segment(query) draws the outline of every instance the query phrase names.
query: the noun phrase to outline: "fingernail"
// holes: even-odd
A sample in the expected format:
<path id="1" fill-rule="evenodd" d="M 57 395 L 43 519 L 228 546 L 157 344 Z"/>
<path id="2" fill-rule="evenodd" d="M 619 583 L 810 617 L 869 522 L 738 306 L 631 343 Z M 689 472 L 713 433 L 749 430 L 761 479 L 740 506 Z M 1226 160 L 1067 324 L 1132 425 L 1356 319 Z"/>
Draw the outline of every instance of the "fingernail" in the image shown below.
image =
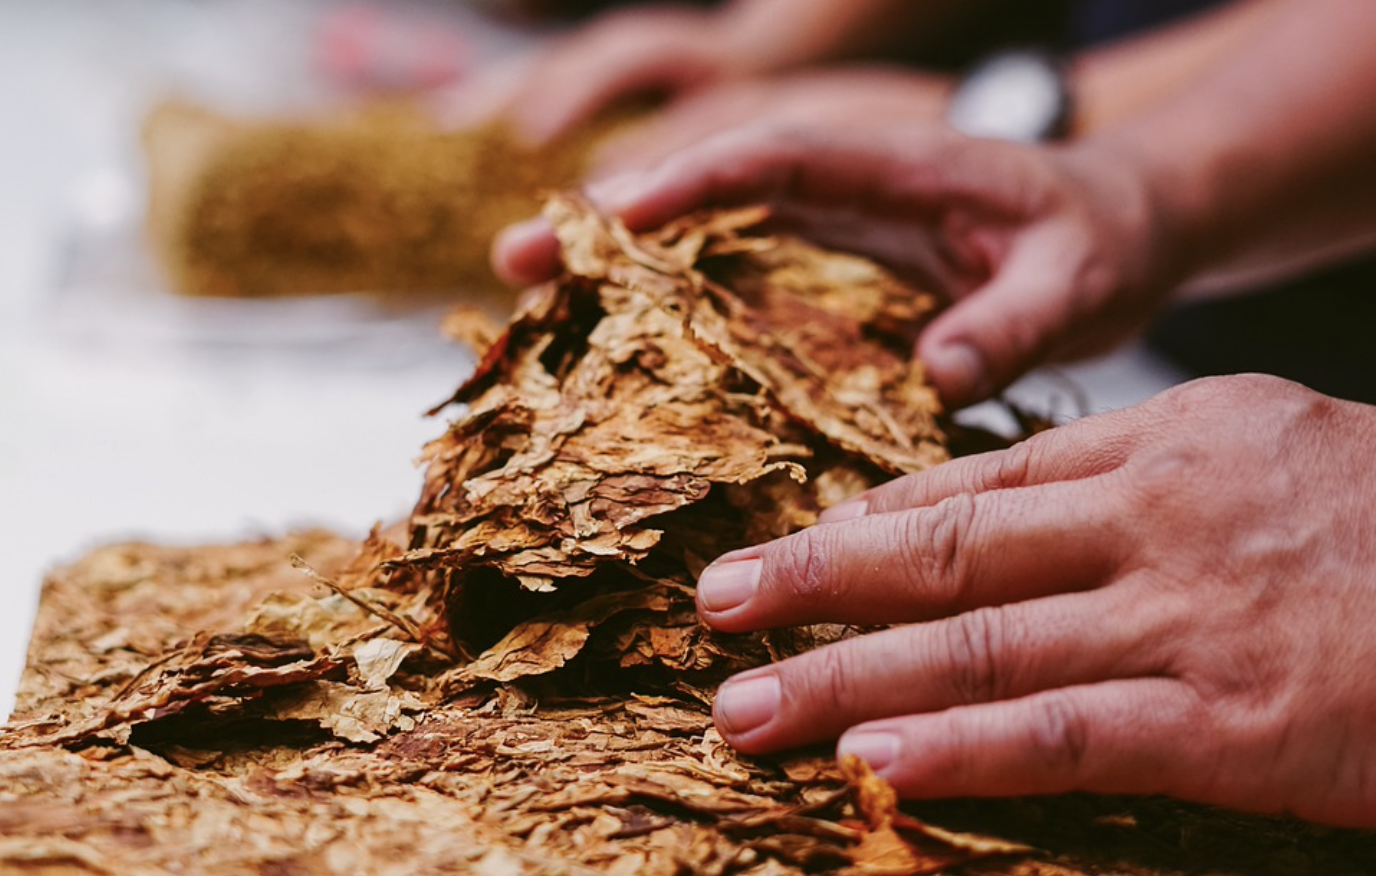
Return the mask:
<path id="1" fill-rule="evenodd" d="M 879 731 L 858 731 L 843 735 L 839 741 L 837 754 L 839 758 L 849 755 L 856 755 L 877 773 L 897 759 L 900 743 L 898 737 L 892 733 Z"/>
<path id="2" fill-rule="evenodd" d="M 500 279 L 511 286 L 524 286 L 546 280 L 558 272 L 559 264 L 558 245 L 548 220 L 538 217 L 506 227 L 499 233 L 493 243 L 491 258 L 492 267 Z"/>
<path id="3" fill-rule="evenodd" d="M 852 499 L 823 510 L 818 517 L 818 523 L 833 523 L 865 516 L 868 512 L 868 502 L 864 499 Z"/>
<path id="4" fill-rule="evenodd" d="M 728 681 L 719 688 L 715 702 L 715 709 L 718 717 L 727 732 L 734 735 L 743 734 L 762 726 L 774 719 L 778 712 L 781 700 L 781 685 L 776 675 L 768 674 L 749 678 Z"/>
<path id="5" fill-rule="evenodd" d="M 939 377 L 939 382 L 950 398 L 963 401 L 981 398 L 988 393 L 985 389 L 987 382 L 986 370 L 983 358 L 973 346 L 963 342 L 956 342 L 938 348 L 934 354 L 928 354 L 926 366 Z"/>
<path id="6" fill-rule="evenodd" d="M 697 587 L 699 603 L 708 611 L 717 612 L 727 611 L 738 607 L 752 598 L 758 587 L 762 569 L 762 559 L 752 558 L 710 565 L 700 576 Z"/>

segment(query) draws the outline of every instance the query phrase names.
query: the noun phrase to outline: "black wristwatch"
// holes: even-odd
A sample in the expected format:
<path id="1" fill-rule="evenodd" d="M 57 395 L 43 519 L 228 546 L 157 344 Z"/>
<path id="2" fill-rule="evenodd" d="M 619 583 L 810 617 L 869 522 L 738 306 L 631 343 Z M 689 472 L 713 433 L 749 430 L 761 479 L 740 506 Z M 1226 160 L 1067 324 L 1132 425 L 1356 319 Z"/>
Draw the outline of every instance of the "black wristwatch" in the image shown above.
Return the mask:
<path id="1" fill-rule="evenodd" d="M 947 120 L 956 129 L 970 135 L 1023 142 L 1039 142 L 1059 138 L 1068 133 L 1072 104 L 1066 65 L 1051 53 L 1035 49 L 1018 49 L 999 52 L 976 64 L 957 85 L 947 112 Z"/>

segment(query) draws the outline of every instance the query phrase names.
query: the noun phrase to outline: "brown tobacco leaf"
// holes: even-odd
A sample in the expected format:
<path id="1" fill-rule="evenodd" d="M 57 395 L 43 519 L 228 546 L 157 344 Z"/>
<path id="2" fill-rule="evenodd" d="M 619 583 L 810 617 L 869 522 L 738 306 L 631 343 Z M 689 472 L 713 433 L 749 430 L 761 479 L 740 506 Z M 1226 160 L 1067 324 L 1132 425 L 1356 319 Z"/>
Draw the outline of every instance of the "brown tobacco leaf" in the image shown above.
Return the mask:
<path id="1" fill-rule="evenodd" d="M 191 549 L 134 545 L 103 549 L 52 576 L 42 601 L 16 721 L 0 734 L 0 871 L 24 874 L 149 874 L 193 871 L 206 876 L 378 874 L 624 874 L 786 876 L 834 873 L 922 873 L 938 860 L 951 876 L 1157 876 L 1185 872 L 1225 872 L 1245 876 L 1357 876 L 1376 858 L 1376 836 L 1226 814 L 1164 801 L 1072 797 L 1025 801 L 941 801 L 925 805 L 920 822 L 865 770 L 849 763 L 845 779 L 830 756 L 803 753 L 782 762 L 745 759 L 722 742 L 703 703 L 669 694 L 535 699 L 516 684 L 489 686 L 452 699 L 436 698 L 415 669 L 427 652 L 290 567 L 285 558 L 299 552 L 324 574 L 383 598 L 373 576 L 351 574 L 345 563 L 358 544 L 316 533 L 275 542 Z M 256 602 L 291 604 L 312 598 L 353 614 L 363 634 L 348 632 L 332 609 L 300 613 L 343 635 L 328 648 L 343 656 L 336 676 L 254 694 L 220 687 L 214 712 L 142 722 L 121 745 L 107 733 L 55 744 L 35 740 L 25 728 L 83 726 L 119 703 L 139 670 L 120 638 L 135 639 L 179 679 L 191 680 L 215 650 L 207 645 L 194 661 L 180 638 L 186 629 L 232 629 Z M 233 639 L 242 669 L 288 660 L 294 651 Z M 1047 852 L 1032 854 L 970 834 L 1031 840 Z M 110 634 L 141 623 L 138 637 Z M 392 611 L 416 610 L 399 600 Z"/>
<path id="2" fill-rule="evenodd" d="M 947 830 L 909 816 L 899 809 L 898 796 L 893 787 L 874 773 L 864 761 L 852 755 L 841 759 L 840 768 L 855 795 L 856 805 L 869 826 L 854 853 L 854 865 L 846 872 L 855 876 L 885 876 L 903 874 L 937 873 L 976 858 L 994 856 L 1025 856 L 1035 851 L 1031 846 L 995 837 Z"/>
<path id="3" fill-rule="evenodd" d="M 550 619 L 537 618 L 521 623 L 479 659 L 465 667 L 465 674 L 473 678 L 505 682 L 532 675 L 539 675 L 561 667 L 582 650 L 588 639 L 592 628 L 623 612 L 646 611 L 665 613 L 674 603 L 674 595 L 662 587 L 640 589 L 631 593 L 613 592 L 594 597 Z"/>
<path id="4" fill-rule="evenodd" d="M 691 585 L 704 564 L 725 550 L 791 533 L 813 523 L 820 510 L 895 473 L 922 470 L 946 458 L 935 396 L 911 357 L 913 339 L 934 302 L 868 262 L 753 231 L 767 216 L 758 208 L 689 217 L 650 234 L 635 235 L 575 197 L 559 197 L 546 207 L 563 247 L 566 274 L 532 296 L 505 331 L 496 337 L 479 321 L 456 317 L 450 329 L 486 346 L 480 366 L 450 401 L 467 406 L 445 435 L 426 448 L 427 484 L 411 518 L 410 551 L 388 565 L 445 595 L 455 641 L 468 652 L 487 651 L 464 676 L 502 681 L 550 672 L 589 652 L 624 668 L 657 664 L 681 671 L 750 665 L 796 647 L 810 635 L 721 642 L 695 624 Z"/>
<path id="5" fill-rule="evenodd" d="M 188 579 L 174 593 L 152 588 L 143 567 L 114 594 L 138 610 L 150 605 L 184 617 L 197 603 L 234 605 L 241 614 L 236 623 L 213 609 L 204 613 L 228 632 L 199 632 L 189 640 L 148 643 L 136 663 L 117 649 L 127 626 L 104 619 L 112 628 L 96 638 L 111 666 L 82 671 L 61 664 L 60 678 L 92 680 L 79 687 L 86 710 L 45 715 L 13 726 L 13 741 L 31 745 L 124 744 L 187 734 L 237 721 L 312 721 L 342 738 L 359 742 L 414 723 L 408 715 L 422 708 L 422 699 L 408 691 L 392 692 L 388 685 L 406 660 L 422 650 L 422 644 L 388 637 L 397 632 L 360 607 L 365 604 L 395 619 L 428 602 L 427 596 L 374 589 L 377 565 L 400 550 L 376 530 L 347 563 L 339 556 L 323 555 L 353 587 L 344 592 L 308 593 L 299 588 L 302 581 L 277 554 L 251 560 L 247 547 L 227 568 L 210 552 L 187 564 Z M 197 563 L 211 576 L 245 575 L 262 586 L 246 591 L 261 601 L 254 608 L 238 589 L 228 601 L 217 588 L 196 586 Z M 62 692 L 40 682 L 34 691 L 21 690 L 20 703 L 40 702 Z M 72 583 L 58 576 L 47 587 L 79 608 L 90 600 L 73 599 Z M 314 556 L 321 556 L 315 544 L 326 537 L 319 534 L 295 539 Z M 117 560 L 114 548 L 95 554 L 100 563 Z M 94 564 L 98 574 L 124 574 L 123 563 L 106 571 Z M 132 627 L 138 616 L 115 616 Z M 181 628 L 165 627 L 164 635 L 181 635 Z M 160 619 L 146 625 L 159 630 Z"/>
<path id="6" fill-rule="evenodd" d="M 213 635 L 200 633 L 190 642 L 169 653 L 122 686 L 102 711 L 84 720 L 62 725 L 42 721 L 16 731 L 34 744 L 70 745 L 100 739 L 123 744 L 140 725 L 184 716 L 208 720 L 217 713 L 242 710 L 244 705 L 279 688 L 289 688 L 330 676 L 342 667 L 339 661 L 329 656 L 316 656 L 305 643 L 273 640 L 251 635 Z"/>
<path id="7" fill-rule="evenodd" d="M 837 774 L 819 763 L 789 779 L 768 767 L 739 760 L 715 733 L 705 706 L 671 697 L 640 696 L 537 704 L 512 687 L 464 701 L 421 703 L 421 695 L 398 686 L 407 657 L 422 654 L 419 644 L 375 636 L 335 644 L 329 653 L 351 653 L 358 664 L 333 666 L 330 678 L 280 679 L 285 696 L 253 696 L 247 688 L 252 669 L 297 671 L 303 650 L 250 635 L 198 636 L 182 646 L 165 640 L 166 659 L 124 686 L 189 705 L 166 719 L 134 719 L 125 693 L 96 706 L 79 698 L 31 703 L 22 723 L 0 739 L 0 869 L 41 872 L 60 865 L 78 872 L 163 872 L 191 859 L 206 874 L 281 872 L 719 873 L 750 870 L 749 859 L 780 875 L 801 872 L 791 861 L 843 865 L 863 832 L 837 822 L 852 814 Z M 66 652 L 71 673 L 87 675 L 105 659 L 93 646 L 64 636 L 64 614 L 82 616 L 102 608 L 117 622 L 136 610 L 113 610 L 108 586 L 93 590 L 65 589 L 63 602 L 45 601 L 32 653 L 37 667 Z M 147 596 L 178 585 L 180 552 L 141 548 L 125 551 L 142 572 L 133 587 Z M 246 546 L 225 568 L 218 598 L 240 604 L 242 590 L 261 593 L 254 551 Z M 91 733 L 35 740 L 22 729 L 44 724 L 40 712 L 54 707 L 73 729 L 123 719 L 123 735 Z M 239 694 L 188 720 L 194 695 L 204 704 L 228 691 L 228 668 L 211 661 L 233 650 Z M 272 571 L 276 605 L 310 587 L 309 578 Z M 63 580 L 98 580 L 100 555 Z M 364 613 L 332 591 L 317 598 Z M 354 577 L 354 589 L 376 582 Z M 375 543 L 364 552 L 388 553 Z M 320 622 L 338 627 L 328 612 Z"/>

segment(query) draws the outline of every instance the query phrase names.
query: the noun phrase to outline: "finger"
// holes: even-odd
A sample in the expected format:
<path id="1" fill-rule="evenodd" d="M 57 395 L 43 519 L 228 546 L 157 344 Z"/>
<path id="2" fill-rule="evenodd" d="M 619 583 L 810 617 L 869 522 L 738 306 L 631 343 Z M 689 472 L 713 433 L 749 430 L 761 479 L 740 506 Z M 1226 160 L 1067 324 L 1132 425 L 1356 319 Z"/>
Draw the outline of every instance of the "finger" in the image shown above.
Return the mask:
<path id="1" fill-rule="evenodd" d="M 675 91 L 718 75 L 723 59 L 715 15 L 698 9 L 670 7 L 652 7 L 611 13 L 566 36 L 544 53 L 540 66 L 527 80 L 527 86 L 512 112 L 519 130 L 536 143 L 548 142 L 620 97 L 657 91 Z"/>
<path id="2" fill-rule="evenodd" d="M 1149 616 L 1125 588 L 1062 596 L 1017 605 L 974 611 L 944 620 L 890 629 L 834 644 L 731 679 L 720 688 L 713 707 L 718 726 L 728 743 L 752 754 L 833 739 L 852 725 L 885 717 L 934 712 L 1021 697 L 1056 688 L 1153 673 L 1163 661 L 1157 652 L 1170 620 Z M 1097 623 L 1094 635 L 1085 634 L 1089 622 Z"/>
<path id="3" fill-rule="evenodd" d="M 724 132 L 676 154 L 631 183 L 622 186 L 601 205 L 620 215 L 633 230 L 651 228 L 702 207 L 761 202 L 771 203 L 802 202 L 819 206 L 864 207 L 866 212 L 879 217 L 901 215 L 913 221 L 925 210 L 934 214 L 948 196 L 969 196 L 971 182 L 962 162 L 956 166 L 960 146 L 974 143 L 935 127 L 868 132 L 862 137 L 787 126 L 761 125 Z"/>
<path id="4" fill-rule="evenodd" d="M 638 40 L 605 50 L 598 44 L 581 44 L 574 50 L 552 54 L 531 76 L 520 100 L 513 107 L 512 116 L 518 130 L 529 142 L 540 145 L 550 142 L 621 98 L 658 92 L 673 93 L 711 75 L 698 61 L 661 46 Z"/>
<path id="5" fill-rule="evenodd" d="M 625 172 L 650 168 L 679 150 L 692 146 L 730 126 L 730 122 L 738 113 L 722 112 L 715 106 L 719 101 L 704 101 L 690 96 L 676 102 L 655 114 L 652 118 L 598 145 L 591 157 L 589 179 L 601 179 Z"/>
<path id="6" fill-rule="evenodd" d="M 513 285 L 531 284 L 549 279 L 559 271 L 559 245 L 549 224 L 540 218 L 506 227 L 495 239 L 492 254 L 492 266 L 499 277 Z M 633 230 L 647 230 L 682 214 L 672 210 L 663 215 L 636 213 L 635 209 L 643 193 L 652 186 L 647 180 L 656 175 L 655 171 L 638 172 L 630 171 L 597 181 L 587 186 L 585 191 L 589 199 L 604 211 L 618 215 Z M 758 179 L 759 174 L 772 175 L 792 173 L 787 167 L 770 165 L 767 159 L 761 159 L 767 163 L 755 167 L 739 169 L 743 178 L 768 189 L 772 184 Z M 685 207 L 683 214 L 692 208 Z"/>
<path id="7" fill-rule="evenodd" d="M 981 493 L 1096 477 L 1120 468 L 1151 431 L 1138 410 L 1132 408 L 1086 417 L 1033 436 L 1009 448 L 950 460 L 929 470 L 896 479 L 823 511 L 818 522 L 831 523 L 863 516 L 929 506 L 955 495 Z"/>
<path id="8" fill-rule="evenodd" d="M 778 216 L 807 226 L 809 217 L 830 215 L 833 221 L 811 224 L 831 231 L 821 237 L 831 243 L 851 244 L 884 260 L 903 250 L 922 250 L 921 239 L 903 234 L 930 211 L 934 216 L 948 197 L 965 197 L 984 181 L 965 172 L 951 172 L 962 146 L 979 149 L 979 143 L 929 126 L 850 138 L 821 132 L 760 125 L 719 134 L 673 156 L 651 170 L 606 178 L 588 187 L 588 197 L 604 211 L 617 215 L 634 231 L 649 230 L 702 207 L 764 202 L 776 205 Z M 558 268 L 548 254 L 557 244 L 523 230 L 494 249 L 494 265 L 500 273 L 528 282 L 547 280 Z M 928 253 L 914 268 L 922 273 L 935 273 L 936 254 Z M 882 252 L 865 249 L 865 229 L 881 229 L 867 239 Z M 849 222 L 850 234 L 836 228 Z M 916 151 L 922 160 L 908 161 Z"/>
<path id="9" fill-rule="evenodd" d="M 1079 304 L 1068 299 L 1068 290 L 1080 285 L 1077 266 L 1073 262 L 1079 243 L 1068 243 L 1058 230 L 1036 228 L 1019 239 L 990 281 L 939 315 L 920 337 L 917 354 L 943 401 L 954 409 L 983 400 L 1046 360 L 1068 329 Z"/>
<path id="10" fill-rule="evenodd" d="M 838 743 L 838 757 L 853 754 L 862 758 L 905 797 L 994 796 L 1053 794 L 1075 791 L 1140 794 L 1163 793 L 1190 799 L 1206 798 L 1220 752 L 1206 744 L 1218 734 L 1211 731 L 1207 709 L 1185 683 L 1167 678 L 1137 678 L 1050 690 L 1019 699 L 950 709 L 944 712 L 894 718 L 851 728 Z"/>
<path id="11" fill-rule="evenodd" d="M 546 64 L 536 75 L 538 88 L 528 87 L 514 104 L 510 114 L 518 135 L 525 141 L 538 147 L 547 144 L 593 116 L 620 96 L 658 85 L 650 80 L 660 74 L 654 69 L 606 67 L 599 64 L 598 59 L 581 56 Z"/>
<path id="12" fill-rule="evenodd" d="M 606 177 L 619 172 L 647 169 L 678 151 L 697 144 L 713 135 L 750 122 L 766 112 L 777 118 L 778 110 L 769 103 L 770 87 L 754 80 L 716 84 L 685 94 L 657 112 L 648 121 L 608 140 L 597 148 L 591 162 L 596 177 Z"/>
<path id="13" fill-rule="evenodd" d="M 910 217 L 877 215 L 864 204 L 842 205 L 819 205 L 792 201 L 771 203 L 769 221 L 765 227 L 769 232 L 799 237 L 834 251 L 863 255 L 881 264 L 918 289 L 935 291 L 957 288 L 963 283 L 959 267 L 949 259 L 949 248 L 922 222 Z"/>
<path id="14" fill-rule="evenodd" d="M 737 632 L 815 622 L 892 623 L 930 619 L 989 605 L 998 605 L 1096 586 L 1111 576 L 1131 542 L 1120 524 L 1115 491 L 1097 479 L 1023 489 L 956 495 L 928 507 L 863 517 L 808 529 L 770 543 L 726 554 L 703 571 L 697 586 L 697 604 L 702 620 L 718 630 Z"/>
<path id="15" fill-rule="evenodd" d="M 494 271 L 501 280 L 511 286 L 523 287 L 549 280 L 559 273 L 561 266 L 560 246 L 548 221 L 539 216 L 507 227 L 498 234 L 492 246 L 491 263 Z"/>

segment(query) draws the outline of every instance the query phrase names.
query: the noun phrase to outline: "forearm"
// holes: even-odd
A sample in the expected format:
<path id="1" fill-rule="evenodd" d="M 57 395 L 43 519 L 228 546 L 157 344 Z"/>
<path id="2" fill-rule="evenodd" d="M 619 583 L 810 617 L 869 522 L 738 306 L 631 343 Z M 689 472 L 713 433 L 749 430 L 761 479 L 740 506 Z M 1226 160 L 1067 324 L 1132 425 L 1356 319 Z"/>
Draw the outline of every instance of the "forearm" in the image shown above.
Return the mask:
<path id="1" fill-rule="evenodd" d="M 1199 290 L 1270 278 L 1309 264 L 1357 250 L 1376 239 L 1376 104 L 1369 95 L 1376 86 L 1376 53 L 1370 50 L 1376 27 L 1376 5 L 1363 0 L 1290 0 L 1276 5 L 1254 35 L 1190 87 L 1155 108 L 1094 133 L 1067 149 L 1128 166 L 1145 180 L 1156 202 L 1158 258 L 1168 262 L 1178 279 Z"/>
<path id="2" fill-rule="evenodd" d="M 1072 136 L 1084 136 L 1153 108 L 1193 85 L 1203 73 L 1218 65 L 1260 31 L 1283 0 L 1236 0 L 1221 6 L 1133 37 L 1088 49 L 1071 59 L 1071 84 L 1075 105 Z"/>

